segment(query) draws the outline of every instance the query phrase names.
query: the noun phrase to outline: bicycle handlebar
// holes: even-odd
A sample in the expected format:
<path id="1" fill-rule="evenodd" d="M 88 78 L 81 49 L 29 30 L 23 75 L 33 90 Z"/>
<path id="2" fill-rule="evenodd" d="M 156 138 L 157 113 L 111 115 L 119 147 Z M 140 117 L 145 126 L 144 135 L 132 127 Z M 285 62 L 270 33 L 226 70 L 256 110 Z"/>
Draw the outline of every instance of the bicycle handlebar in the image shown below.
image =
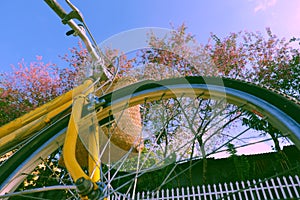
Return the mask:
<path id="1" fill-rule="evenodd" d="M 84 21 L 83 17 L 78 9 L 68 0 L 65 0 L 72 9 L 72 11 L 71 12 L 67 14 L 66 12 L 59 4 L 56 0 L 44 0 L 48 5 L 59 17 L 62 21 L 63 24 L 66 24 L 70 26 L 74 31 L 78 33 L 78 35 L 84 43 L 88 51 L 92 57 L 92 59 L 98 63 L 102 69 L 103 73 L 101 79 L 104 80 L 110 80 L 112 77 L 111 73 L 110 73 L 106 67 L 105 68 L 104 62 L 100 55 L 98 55 L 95 49 L 84 31 L 75 23 L 73 19 L 75 18 L 85 24 Z"/>

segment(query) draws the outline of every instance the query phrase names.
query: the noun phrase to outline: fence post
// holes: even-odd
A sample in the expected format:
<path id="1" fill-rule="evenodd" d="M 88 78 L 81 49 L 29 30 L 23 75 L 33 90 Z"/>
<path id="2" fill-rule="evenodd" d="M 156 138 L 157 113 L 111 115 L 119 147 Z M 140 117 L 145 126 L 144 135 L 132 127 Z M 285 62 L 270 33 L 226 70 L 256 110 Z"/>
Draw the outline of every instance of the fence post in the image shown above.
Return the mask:
<path id="1" fill-rule="evenodd" d="M 215 194 L 215 198 L 218 199 L 219 197 L 217 188 L 216 184 L 213 184 L 213 188 L 214 192 L 213 193 Z"/>
<path id="2" fill-rule="evenodd" d="M 204 200 L 207 200 L 206 193 L 206 189 L 205 185 L 202 185 L 203 192 Z M 201 196 L 200 187 L 199 185 L 197 188 L 197 189 L 199 196 L 200 199 L 202 195 Z"/>
<path id="3" fill-rule="evenodd" d="M 242 195 L 240 189 L 239 184 L 236 180 L 235 184 L 236 186 L 239 199 L 242 199 Z"/>
<path id="4" fill-rule="evenodd" d="M 283 187 L 281 181 L 279 177 L 277 177 L 277 181 L 280 189 L 283 195 L 283 198 L 285 199 L 288 197 L 286 195 Z"/>
<path id="5" fill-rule="evenodd" d="M 271 199 L 274 199 L 273 194 L 271 190 L 271 187 L 269 183 L 269 180 L 267 180 L 266 182 L 265 180 L 266 186 L 267 188 Z"/>
<path id="6" fill-rule="evenodd" d="M 227 186 L 227 183 L 224 184 L 226 196 L 230 195 L 229 194 L 229 190 Z"/>
<path id="7" fill-rule="evenodd" d="M 259 190 L 257 186 L 257 184 L 255 180 L 252 180 L 254 187 L 254 191 L 255 189 L 256 196 L 258 199 L 258 200 L 262 199 L 260 197 Z M 248 186 L 251 188 L 251 185 Z"/>
<path id="8" fill-rule="evenodd" d="M 212 193 L 211 186 L 210 185 L 206 186 L 208 187 L 208 192 L 210 199 L 214 198 L 212 197 Z"/>
<path id="9" fill-rule="evenodd" d="M 251 199 L 255 199 L 253 193 L 253 189 L 251 187 L 251 183 L 248 179 L 247 182 L 248 187 L 247 185 L 248 188 L 250 193 Z"/>
<path id="10" fill-rule="evenodd" d="M 196 200 L 196 195 L 194 186 L 192 186 L 191 190 L 192 188 L 193 200 Z"/>
<path id="11" fill-rule="evenodd" d="M 184 200 L 184 197 L 191 197 L 189 189 L 189 187 L 184 188 L 186 189 L 186 196 L 183 197 Z"/>
<path id="12" fill-rule="evenodd" d="M 172 188 L 171 190 L 172 200 L 174 200 L 174 189 Z"/>
<path id="13" fill-rule="evenodd" d="M 169 189 L 166 190 L 167 195 L 167 199 L 169 199 L 170 195 L 169 197 Z"/>
<path id="14" fill-rule="evenodd" d="M 293 177 L 289 176 L 289 178 L 291 182 L 291 184 L 294 190 L 296 197 L 300 197 L 300 196 L 297 189 L 295 185 L 296 185 L 296 184 L 293 179 Z M 300 187 L 300 183 L 298 181 L 298 187 Z M 297 175 L 296 174 L 295 178 L 299 177 Z"/>
<path id="15" fill-rule="evenodd" d="M 241 189 L 243 190 L 246 200 L 248 200 L 248 197 L 245 184 L 243 180 L 241 183 L 242 183 L 242 188 Z M 249 190 L 249 192 L 250 192 L 250 191 Z"/>
<path id="16" fill-rule="evenodd" d="M 294 197 L 293 196 L 290 189 L 289 185 L 285 176 L 282 177 L 285 184 L 287 190 L 290 198 Z"/>
<path id="17" fill-rule="evenodd" d="M 261 179 L 257 180 L 259 181 L 261 190 L 263 195 L 263 199 L 267 199 L 266 193 L 265 189 L 266 189 L 263 184 Z M 263 181 L 266 182 L 268 181 Z"/>
<path id="18" fill-rule="evenodd" d="M 273 178 L 272 180 L 271 178 L 271 182 L 276 195 L 276 199 L 277 197 L 279 200 L 280 197 L 278 193 L 276 185 Z"/>
<path id="19" fill-rule="evenodd" d="M 222 200 L 223 198 L 223 192 L 222 185 L 219 183 L 218 185 L 220 190 L 219 192 L 221 194 L 217 196 L 219 197 L 221 196 Z"/>
<path id="20" fill-rule="evenodd" d="M 231 181 L 229 185 L 230 185 L 230 187 L 232 194 L 233 200 L 236 200 L 236 192 L 239 190 L 235 190 L 234 185 Z"/>

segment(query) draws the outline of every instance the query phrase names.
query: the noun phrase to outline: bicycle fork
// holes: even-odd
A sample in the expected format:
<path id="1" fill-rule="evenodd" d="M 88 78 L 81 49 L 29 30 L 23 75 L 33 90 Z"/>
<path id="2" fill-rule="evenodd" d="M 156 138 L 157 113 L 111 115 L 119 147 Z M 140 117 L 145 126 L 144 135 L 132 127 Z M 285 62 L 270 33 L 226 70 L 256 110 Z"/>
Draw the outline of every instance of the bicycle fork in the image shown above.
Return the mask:
<path id="1" fill-rule="evenodd" d="M 94 88 L 89 86 L 93 83 L 91 79 L 89 79 L 84 82 L 85 88 L 87 88 L 85 93 L 82 93 L 76 96 L 73 101 L 72 111 L 64 144 L 63 151 L 63 156 L 65 165 L 75 183 L 77 187 L 77 190 L 80 195 L 82 199 L 98 199 L 102 196 L 105 200 L 102 190 L 96 183 L 100 181 L 100 161 L 98 157 L 99 151 L 99 142 L 97 119 L 95 113 L 90 114 L 83 119 L 82 116 L 84 106 L 88 103 L 86 94 L 90 94 L 94 92 Z M 88 167 L 89 175 L 86 174 L 81 167 L 76 158 L 76 145 L 80 128 L 80 121 L 83 120 L 85 126 L 87 125 L 88 134 L 87 132 L 88 157 Z"/>

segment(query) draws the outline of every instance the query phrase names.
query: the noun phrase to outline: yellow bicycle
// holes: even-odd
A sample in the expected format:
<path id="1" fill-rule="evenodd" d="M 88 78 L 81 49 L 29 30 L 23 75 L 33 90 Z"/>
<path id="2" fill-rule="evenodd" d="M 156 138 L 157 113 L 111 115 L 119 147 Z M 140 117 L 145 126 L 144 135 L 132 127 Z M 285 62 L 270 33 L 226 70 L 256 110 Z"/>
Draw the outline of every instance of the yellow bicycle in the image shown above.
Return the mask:
<path id="1" fill-rule="evenodd" d="M 221 156 L 232 149 L 233 144 L 235 150 L 246 148 L 254 150 L 260 144 L 275 141 L 270 135 L 253 132 L 253 127 L 239 126 L 237 131 L 236 123 L 241 123 L 251 117 L 257 117 L 256 123 L 265 121 L 280 132 L 278 140 L 294 145 L 296 149 L 300 149 L 300 101 L 283 96 L 275 91 L 242 81 L 215 77 L 185 77 L 154 81 L 150 80 L 133 83 L 131 79 L 113 80 L 111 73 L 103 68 L 103 77 L 87 78 L 82 85 L 0 128 L 0 150 L 1 154 L 18 149 L 13 155 L 0 166 L 0 198 L 9 199 L 27 198 L 64 199 L 157 199 L 161 189 L 204 183 L 205 176 L 200 176 L 199 172 L 206 175 L 210 169 L 208 163 L 211 158 Z M 73 22 L 72 17 L 84 21 L 78 9 L 69 2 L 73 10 L 70 14 L 66 14 L 54 0 L 45 0 L 57 14 L 81 36 L 94 59 L 100 61 L 99 57 L 81 29 Z M 17 189 L 27 180 L 36 178 L 34 183 L 38 183 L 42 177 L 38 170 L 51 168 L 52 174 L 43 182 L 42 186 L 24 190 Z M 111 92 L 99 95 L 99 79 L 112 83 Z M 299 168 L 289 165 L 284 172 L 299 171 Z M 46 185 L 54 179 L 54 184 Z M 51 161 L 51 167 L 47 162 Z M 231 126 L 236 129 L 232 131 Z"/>

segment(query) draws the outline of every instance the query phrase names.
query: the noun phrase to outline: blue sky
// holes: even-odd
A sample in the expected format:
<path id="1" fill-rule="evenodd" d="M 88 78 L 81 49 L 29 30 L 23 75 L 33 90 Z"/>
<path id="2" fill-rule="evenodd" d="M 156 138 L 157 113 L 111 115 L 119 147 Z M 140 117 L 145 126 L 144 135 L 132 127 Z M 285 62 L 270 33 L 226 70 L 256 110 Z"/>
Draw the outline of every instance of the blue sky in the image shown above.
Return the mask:
<path id="1" fill-rule="evenodd" d="M 289 38 L 293 36 L 300 37 L 300 28 L 299 24 L 300 18 L 300 0 L 188 0 L 184 1 L 174 0 L 156 0 L 148 1 L 138 0 L 118 1 L 114 0 L 106 1 L 84 0 L 73 0 L 72 2 L 81 10 L 89 27 L 98 43 L 99 43 L 116 34 L 136 28 L 153 27 L 170 28 L 170 22 L 176 26 L 184 23 L 189 27 L 188 31 L 195 35 L 199 42 L 205 43 L 209 36 L 210 32 L 215 33 L 221 37 L 226 35 L 231 32 L 236 32 L 241 30 L 256 31 L 264 32 L 265 27 L 270 27 L 273 32 L 279 36 Z M 49 61 L 62 65 L 64 64 L 58 56 L 67 53 L 69 48 L 77 45 L 78 38 L 65 36 L 65 32 L 70 29 L 66 26 L 61 24 L 59 19 L 43 0 L 14 0 L 14 1 L 1 1 L 0 13 L 1 21 L 0 42 L 1 46 L 0 63 L 0 72 L 9 71 L 11 64 L 15 65 L 23 59 L 28 63 L 35 60 L 37 55 L 43 56 L 44 63 Z M 69 10 L 64 0 L 57 0 L 68 12 Z"/>

